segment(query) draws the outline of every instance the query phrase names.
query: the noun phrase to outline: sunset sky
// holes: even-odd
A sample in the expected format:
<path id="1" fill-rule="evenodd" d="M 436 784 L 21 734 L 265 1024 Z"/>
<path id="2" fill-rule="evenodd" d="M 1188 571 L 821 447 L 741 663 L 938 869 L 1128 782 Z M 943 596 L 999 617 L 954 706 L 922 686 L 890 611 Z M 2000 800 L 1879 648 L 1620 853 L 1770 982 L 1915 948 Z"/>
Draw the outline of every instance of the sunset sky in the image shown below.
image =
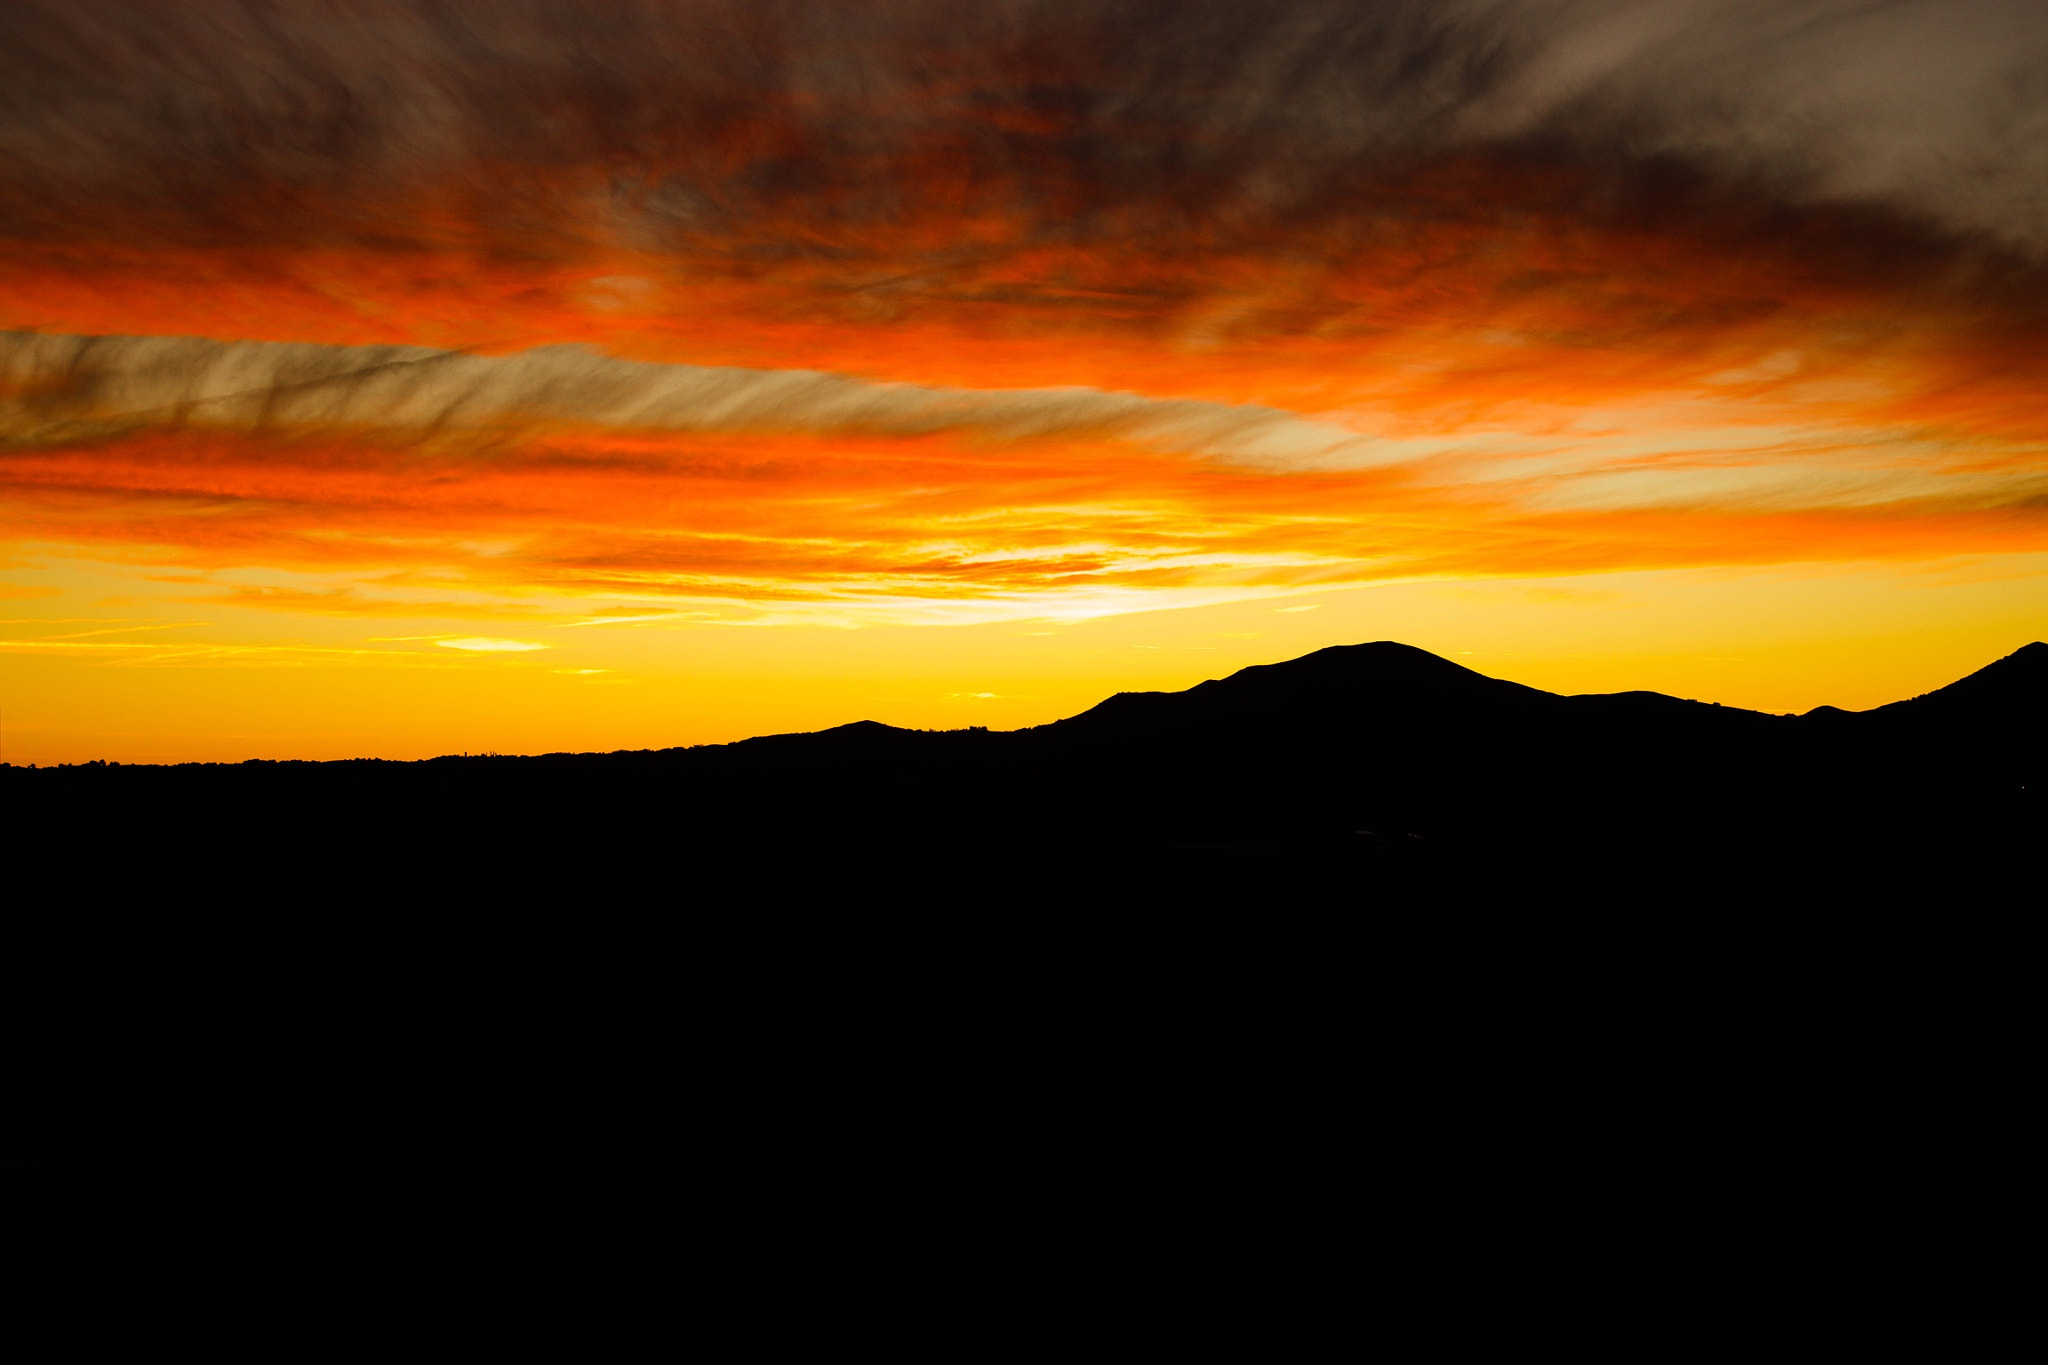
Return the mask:
<path id="1" fill-rule="evenodd" d="M 1869 706 L 1934 688 L 2048 633 L 2048 7 L 2037 0 L 1429 0 L 1425 3 L 395 0 L 135 3 L 10 0 L 0 18 L 0 759 L 149 761 L 662 747 L 871 719 L 922 727 L 1035 725 L 1127 689 L 1177 687 L 1332 644 L 1397 638 L 1495 675 L 1561 691 L 1655 690 L 1772 710 Z"/>

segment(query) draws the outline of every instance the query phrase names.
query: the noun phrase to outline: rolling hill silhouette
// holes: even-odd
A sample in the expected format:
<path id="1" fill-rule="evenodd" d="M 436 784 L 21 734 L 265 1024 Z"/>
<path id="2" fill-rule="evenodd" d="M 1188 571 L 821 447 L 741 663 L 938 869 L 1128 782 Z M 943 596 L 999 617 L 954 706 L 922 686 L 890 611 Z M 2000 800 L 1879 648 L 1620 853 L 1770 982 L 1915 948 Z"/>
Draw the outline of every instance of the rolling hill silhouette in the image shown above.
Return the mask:
<path id="1" fill-rule="evenodd" d="M 1421 883 L 1440 876 L 1595 878 L 1606 883 L 1838 879 L 1849 868 L 1870 880 L 2018 866 L 2041 836 L 2048 645 L 2036 642 L 1939 691 L 1858 714 L 1827 708 L 1782 717 L 1646 692 L 1564 696 L 1485 676 L 1411 646 L 1380 642 L 1336 647 L 1171 693 L 1121 693 L 1070 719 L 1020 731 L 910 731 L 871 722 L 681 750 L 428 760 L 0 769 L 16 825 L 53 858 L 103 867 L 199 855 L 223 867 L 321 866 L 327 876 L 370 878 L 404 867 L 486 867 L 546 878 L 570 867 L 626 869 L 696 887 L 739 884 L 759 892 L 907 875 L 969 899 L 1012 885 L 1083 887 L 1105 867 L 1190 884 L 1215 872 L 1255 883 L 1267 869 L 1310 866 L 1327 879 Z"/>

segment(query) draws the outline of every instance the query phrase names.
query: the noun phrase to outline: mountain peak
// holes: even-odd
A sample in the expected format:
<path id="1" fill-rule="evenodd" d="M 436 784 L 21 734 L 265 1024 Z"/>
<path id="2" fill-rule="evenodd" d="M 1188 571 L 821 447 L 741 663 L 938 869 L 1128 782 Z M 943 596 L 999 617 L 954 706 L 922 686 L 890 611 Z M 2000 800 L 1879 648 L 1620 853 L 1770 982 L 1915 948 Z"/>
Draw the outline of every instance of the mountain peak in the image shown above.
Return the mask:
<path id="1" fill-rule="evenodd" d="M 1225 678 L 1198 685 L 1192 692 L 1214 689 L 1238 691 L 1269 687 L 1353 687 L 1466 691 L 1476 689 L 1495 691 L 1503 689 L 1533 694 L 1536 690 L 1490 677 L 1415 646 L 1384 640 L 1350 645 L 1331 646 L 1285 662 L 1247 667 Z"/>
<path id="2" fill-rule="evenodd" d="M 1045 728 L 1062 734 L 1122 732 L 1133 735 L 1208 726 L 1255 723 L 1356 725 L 1479 700 L 1514 705 L 1557 700 L 1544 692 L 1480 674 L 1420 648 L 1386 640 L 1328 647 L 1288 661 L 1247 667 L 1180 692 L 1119 693 L 1088 711 Z"/>

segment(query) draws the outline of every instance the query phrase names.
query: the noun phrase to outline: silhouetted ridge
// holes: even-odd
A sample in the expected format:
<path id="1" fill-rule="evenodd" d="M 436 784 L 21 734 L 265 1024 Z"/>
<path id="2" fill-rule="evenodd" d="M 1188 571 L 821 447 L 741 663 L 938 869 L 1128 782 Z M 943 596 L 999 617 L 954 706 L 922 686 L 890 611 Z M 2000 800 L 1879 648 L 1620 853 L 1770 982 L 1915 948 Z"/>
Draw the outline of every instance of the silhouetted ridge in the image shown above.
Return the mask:
<path id="1" fill-rule="evenodd" d="M 1475 703 L 1489 708 L 1544 705 L 1560 699 L 1520 684 L 1493 679 L 1413 646 L 1386 641 L 1325 648 L 1289 662 L 1248 667 L 1222 679 L 1206 681 L 1183 692 L 1121 693 L 1079 715 L 1039 729 L 1066 742 L 1110 735 L 1137 737 L 1196 727 L 1337 725 L 1346 728 Z"/>
<path id="2" fill-rule="evenodd" d="M 1124 693 L 1054 724 L 1012 732 L 906 730 L 871 721 L 690 749 L 536 757 L 459 756 L 418 763 L 272 763 L 0 770 L 21 846 L 76 849 L 76 866 L 113 856 L 154 867 L 233 834 L 233 856 L 294 860 L 279 884 L 341 847 L 374 882 L 409 847 L 488 849 L 508 867 L 542 865 L 584 848 L 629 847 L 646 867 L 684 868 L 687 894 L 729 875 L 720 905 L 738 905 L 807 868 L 812 878 L 923 879 L 967 907 L 1037 879 L 1041 904 L 1088 890 L 1088 868 L 1124 867 L 1145 887 L 1165 876 L 1206 891 L 1205 867 L 1237 866 L 1253 898 L 1303 856 L 1354 899 L 1403 876 L 1449 886 L 1475 867 L 1518 883 L 1546 867 L 1557 877 L 1619 879 L 1646 909 L 1714 882 L 1799 875 L 1829 879 L 1854 865 L 1889 887 L 1897 865 L 1938 881 L 1957 867 L 2017 864 L 2039 845 L 2047 777 L 2042 737 L 2048 646 L 2037 643 L 1928 695 L 1859 714 L 1823 707 L 1795 719 L 1639 691 L 1566 697 L 1484 675 L 1414 647 L 1384 642 L 1330 648 L 1170 693 Z"/>
<path id="3" fill-rule="evenodd" d="M 888 746 L 918 732 L 891 726 L 871 720 L 862 720 L 811 732 L 796 732 L 754 737 L 736 742 L 731 748 L 759 750 L 796 747 L 831 748 L 855 750 Z"/>
<path id="4" fill-rule="evenodd" d="M 1867 714 L 1878 716 L 1906 716 L 1974 714 L 1982 718 L 2015 721 L 2030 719 L 2037 724 L 2048 698 L 2048 643 L 2034 642 L 1964 678 L 1922 696 L 1882 706 Z"/>

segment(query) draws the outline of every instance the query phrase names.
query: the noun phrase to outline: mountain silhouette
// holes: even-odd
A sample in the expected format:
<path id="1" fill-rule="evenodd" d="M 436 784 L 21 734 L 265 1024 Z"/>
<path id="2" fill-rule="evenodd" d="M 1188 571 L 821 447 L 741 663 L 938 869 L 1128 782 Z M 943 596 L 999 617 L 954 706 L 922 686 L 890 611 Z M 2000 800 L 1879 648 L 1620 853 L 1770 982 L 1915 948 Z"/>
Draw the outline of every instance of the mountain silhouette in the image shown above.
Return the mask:
<path id="1" fill-rule="evenodd" d="M 2048 698 L 2048 644 L 2033 642 L 2001 660 L 1932 693 L 1879 707 L 1871 715 L 1888 719 L 1911 717 L 1915 719 L 1939 717 L 1961 720 L 1995 720 L 1999 723 L 2039 725 L 2043 700 Z"/>
<path id="2" fill-rule="evenodd" d="M 1019 731 L 913 731 L 871 722 L 678 750 L 388 761 L 0 768 L 13 825 L 52 858 L 107 868 L 198 857 L 219 868 L 323 868 L 326 878 L 370 883 L 406 868 L 481 869 L 498 878 L 564 879 L 573 867 L 650 879 L 672 897 L 719 887 L 744 896 L 905 880 L 968 901 L 1021 887 L 1200 886 L 1213 876 L 1243 891 L 1309 870 L 1327 886 L 1423 886 L 1442 879 L 1586 881 L 1655 898 L 1709 883 L 1724 886 L 1931 885 L 1958 867 L 1996 878 L 2041 845 L 2048 646 L 2038 642 L 1930 694 L 1857 713 L 1826 707 L 1789 717 L 1642 692 L 1564 696 L 1493 678 L 1408 645 L 1380 642 L 1329 648 L 1174 692 L 1120 693 L 1073 717 Z"/>

